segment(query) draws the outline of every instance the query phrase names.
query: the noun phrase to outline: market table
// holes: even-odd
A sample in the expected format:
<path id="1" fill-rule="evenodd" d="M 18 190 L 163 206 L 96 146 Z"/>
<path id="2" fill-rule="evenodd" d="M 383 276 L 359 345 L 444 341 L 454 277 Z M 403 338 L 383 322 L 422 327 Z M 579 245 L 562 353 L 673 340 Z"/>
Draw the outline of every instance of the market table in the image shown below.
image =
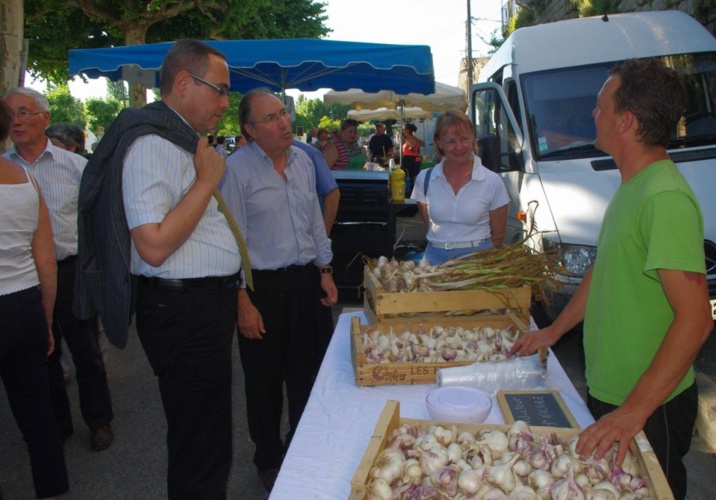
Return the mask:
<path id="1" fill-rule="evenodd" d="M 401 417 L 432 420 L 425 406 L 425 397 L 438 384 L 410 385 L 389 385 L 370 387 L 356 386 L 350 351 L 350 317 L 359 316 L 362 324 L 368 323 L 363 311 L 341 314 L 308 402 L 282 466 L 270 498 L 275 499 L 347 499 L 351 490 L 350 482 L 360 462 L 378 420 L 387 400 L 399 400 Z M 538 388 L 558 391 L 582 429 L 594 422 L 586 406 L 554 355 L 550 353 L 544 386 Z M 499 407 L 493 399 L 493 406 L 486 423 L 504 423 Z"/>

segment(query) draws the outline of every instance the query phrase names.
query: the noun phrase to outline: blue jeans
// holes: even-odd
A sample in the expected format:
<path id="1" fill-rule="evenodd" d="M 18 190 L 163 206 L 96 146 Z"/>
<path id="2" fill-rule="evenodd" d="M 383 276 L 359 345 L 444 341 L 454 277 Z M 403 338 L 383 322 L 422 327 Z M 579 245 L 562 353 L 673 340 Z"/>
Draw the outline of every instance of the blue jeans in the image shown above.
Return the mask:
<path id="1" fill-rule="evenodd" d="M 493 247 L 492 241 L 489 239 L 484 240 L 476 246 L 467 248 L 460 248 L 448 250 L 436 247 L 429 243 L 426 247 L 425 252 L 425 256 L 431 265 L 438 265 L 448 260 L 453 259 L 476 252 L 488 249 Z"/>

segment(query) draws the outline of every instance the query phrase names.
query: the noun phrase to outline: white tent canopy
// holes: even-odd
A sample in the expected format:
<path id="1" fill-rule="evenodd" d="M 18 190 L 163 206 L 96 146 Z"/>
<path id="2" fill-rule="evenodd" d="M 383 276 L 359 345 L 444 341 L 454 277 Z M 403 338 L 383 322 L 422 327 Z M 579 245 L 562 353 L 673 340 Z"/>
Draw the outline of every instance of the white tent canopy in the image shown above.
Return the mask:
<path id="1" fill-rule="evenodd" d="M 463 112 L 467 109 L 467 99 L 463 90 L 457 87 L 453 87 L 439 82 L 435 82 L 436 92 L 428 95 L 415 93 L 399 94 L 386 90 L 375 93 L 370 93 L 357 89 L 352 89 L 345 91 L 329 91 L 324 96 L 325 105 L 340 104 L 350 104 L 357 110 L 368 109 L 389 108 L 394 109 L 401 106 L 408 107 L 418 107 L 426 111 L 443 111 L 451 109 L 458 109 Z"/>
<path id="2" fill-rule="evenodd" d="M 406 119 L 415 120 L 431 119 L 433 115 L 432 111 L 427 111 L 417 107 L 405 107 L 402 111 L 398 109 L 382 108 L 373 110 L 369 109 L 355 110 L 349 110 L 346 117 L 363 122 L 375 120 L 402 120 Z"/>

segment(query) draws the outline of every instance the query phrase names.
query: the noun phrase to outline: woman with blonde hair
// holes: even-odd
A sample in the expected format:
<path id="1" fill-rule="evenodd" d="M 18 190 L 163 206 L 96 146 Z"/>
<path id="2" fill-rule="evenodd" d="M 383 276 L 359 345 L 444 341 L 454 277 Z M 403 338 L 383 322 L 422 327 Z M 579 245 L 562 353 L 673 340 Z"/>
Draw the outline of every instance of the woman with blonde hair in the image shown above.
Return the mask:
<path id="1" fill-rule="evenodd" d="M 427 234 L 428 243 L 425 252 L 425 257 L 433 265 L 471 253 L 502 245 L 505 237 L 509 198 L 501 177 L 483 166 L 474 149 L 475 137 L 473 125 L 465 114 L 455 111 L 446 111 L 437 118 L 433 143 L 444 158 L 433 168 L 423 170 L 417 177 L 411 198 L 416 200 Z"/>

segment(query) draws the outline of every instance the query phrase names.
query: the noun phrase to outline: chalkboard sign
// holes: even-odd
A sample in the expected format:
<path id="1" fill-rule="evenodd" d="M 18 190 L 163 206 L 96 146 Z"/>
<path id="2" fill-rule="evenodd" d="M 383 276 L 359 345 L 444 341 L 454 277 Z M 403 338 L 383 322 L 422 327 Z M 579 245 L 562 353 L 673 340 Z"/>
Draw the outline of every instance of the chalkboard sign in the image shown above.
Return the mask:
<path id="1" fill-rule="evenodd" d="M 558 392 L 554 391 L 497 391 L 497 400 L 507 425 L 517 420 L 521 420 L 532 426 L 572 428 L 580 428 Z"/>

